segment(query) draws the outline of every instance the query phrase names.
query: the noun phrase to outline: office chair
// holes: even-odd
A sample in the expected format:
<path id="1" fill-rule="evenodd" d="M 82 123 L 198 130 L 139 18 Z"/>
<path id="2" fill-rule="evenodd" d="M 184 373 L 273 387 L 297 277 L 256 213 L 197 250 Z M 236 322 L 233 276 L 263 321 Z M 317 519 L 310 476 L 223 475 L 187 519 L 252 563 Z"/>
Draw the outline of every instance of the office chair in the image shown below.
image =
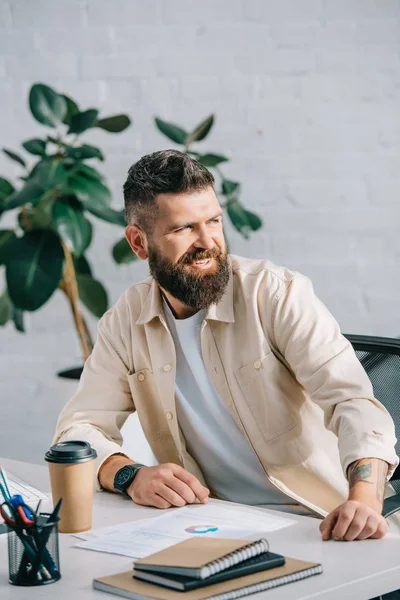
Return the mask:
<path id="1" fill-rule="evenodd" d="M 373 386 L 375 396 L 385 407 L 391 415 L 395 425 L 396 437 L 400 437 L 400 339 L 344 334 L 352 345 Z M 400 464 L 396 469 L 390 481 L 397 495 L 385 499 L 382 514 L 387 517 L 400 509 Z M 396 451 L 400 455 L 400 439 L 397 440 Z"/>

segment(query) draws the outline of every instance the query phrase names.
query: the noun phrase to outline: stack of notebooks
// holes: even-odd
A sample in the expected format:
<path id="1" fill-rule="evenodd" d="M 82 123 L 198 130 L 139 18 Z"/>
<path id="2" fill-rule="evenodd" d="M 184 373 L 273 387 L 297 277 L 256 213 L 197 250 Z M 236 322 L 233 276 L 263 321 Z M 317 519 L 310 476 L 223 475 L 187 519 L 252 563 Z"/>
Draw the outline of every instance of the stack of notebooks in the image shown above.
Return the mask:
<path id="1" fill-rule="evenodd" d="M 240 540 L 192 537 L 182 542 L 142 559 L 135 561 L 133 571 L 97 578 L 93 582 L 93 588 L 134 600 L 176 600 L 177 596 L 181 596 L 183 600 L 231 600 L 300 580 L 322 572 L 322 565 L 284 557 L 269 551 L 267 542 L 264 538 L 254 542 Z"/>

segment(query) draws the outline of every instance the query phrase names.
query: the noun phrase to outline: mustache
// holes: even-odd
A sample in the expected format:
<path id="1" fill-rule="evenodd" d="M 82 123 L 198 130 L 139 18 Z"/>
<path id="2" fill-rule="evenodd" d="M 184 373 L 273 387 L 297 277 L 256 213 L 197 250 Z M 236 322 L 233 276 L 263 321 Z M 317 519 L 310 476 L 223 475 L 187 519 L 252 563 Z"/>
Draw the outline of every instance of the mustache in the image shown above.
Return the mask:
<path id="1" fill-rule="evenodd" d="M 195 261 L 202 260 L 206 260 L 219 257 L 222 255 L 222 251 L 217 247 L 209 250 L 205 250 L 199 249 L 192 253 L 183 255 L 179 260 L 177 264 L 182 265 L 189 264 Z"/>

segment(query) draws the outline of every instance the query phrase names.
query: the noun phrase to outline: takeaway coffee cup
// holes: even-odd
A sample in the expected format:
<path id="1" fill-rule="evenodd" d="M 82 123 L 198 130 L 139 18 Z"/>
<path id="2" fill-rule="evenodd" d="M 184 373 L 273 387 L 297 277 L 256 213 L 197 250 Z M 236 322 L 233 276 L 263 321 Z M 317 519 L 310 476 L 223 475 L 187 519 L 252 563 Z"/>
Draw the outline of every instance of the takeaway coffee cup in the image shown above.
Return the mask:
<path id="1" fill-rule="evenodd" d="M 54 507 L 62 497 L 62 504 L 59 516 L 60 518 L 58 528 L 61 533 L 76 533 L 89 530 L 92 525 L 92 506 L 94 487 L 94 470 L 95 464 L 94 460 L 97 456 L 96 451 L 85 441 L 65 441 L 52 446 L 45 455 L 45 459 L 48 463 Z"/>

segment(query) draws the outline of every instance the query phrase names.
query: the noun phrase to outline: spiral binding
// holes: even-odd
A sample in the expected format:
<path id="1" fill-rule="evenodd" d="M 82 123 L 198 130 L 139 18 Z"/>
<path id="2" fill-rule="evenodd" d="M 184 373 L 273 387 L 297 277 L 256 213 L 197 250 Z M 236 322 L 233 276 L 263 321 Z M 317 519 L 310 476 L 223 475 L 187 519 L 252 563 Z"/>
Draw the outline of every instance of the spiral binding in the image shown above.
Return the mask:
<path id="1" fill-rule="evenodd" d="M 290 583 L 304 579 L 322 572 L 322 567 L 320 566 L 313 567 L 300 572 L 259 583 L 235 590 L 212 596 L 211 596 L 206 600 L 232 600 L 284 585 Z"/>
<path id="2" fill-rule="evenodd" d="M 221 558 L 211 562 L 201 568 L 200 578 L 205 579 L 222 571 L 253 557 L 269 551 L 269 544 L 265 537 L 255 542 L 249 544 L 240 549 L 228 554 Z"/>

